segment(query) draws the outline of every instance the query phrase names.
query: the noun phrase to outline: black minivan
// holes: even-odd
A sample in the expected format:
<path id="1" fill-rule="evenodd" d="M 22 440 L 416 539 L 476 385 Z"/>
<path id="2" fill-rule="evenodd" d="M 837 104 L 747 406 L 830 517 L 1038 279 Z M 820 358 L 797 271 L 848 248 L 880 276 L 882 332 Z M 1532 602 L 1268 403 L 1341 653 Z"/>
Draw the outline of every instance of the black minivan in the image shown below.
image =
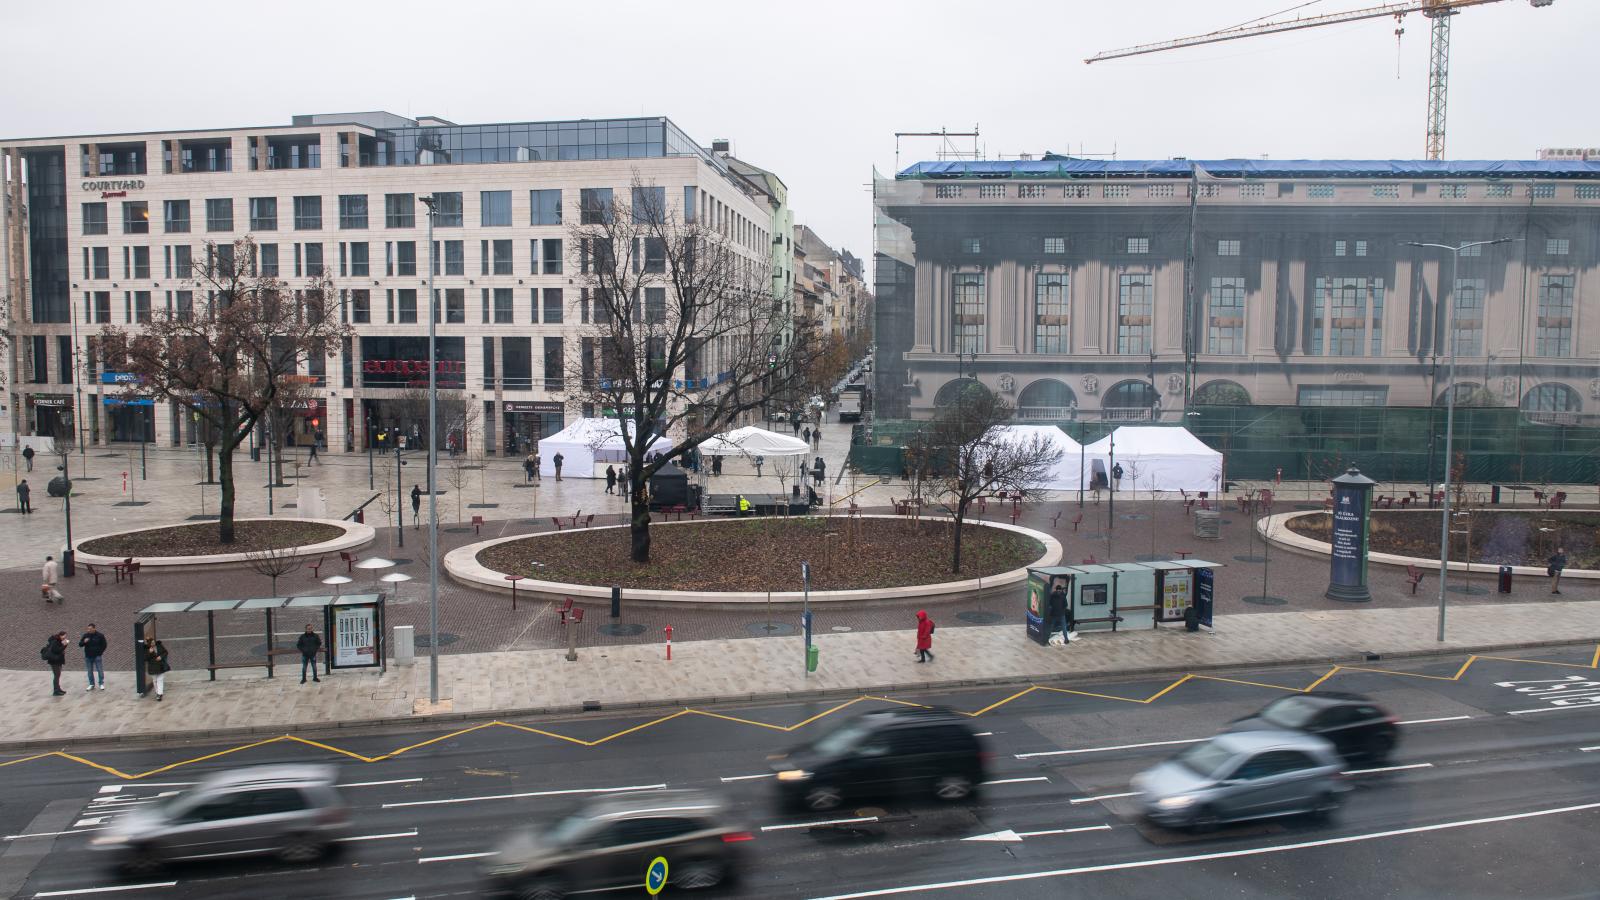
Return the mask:
<path id="1" fill-rule="evenodd" d="M 807 744 L 771 759 L 781 800 L 787 805 L 818 811 L 832 810 L 847 800 L 900 794 L 928 796 L 953 803 L 974 797 L 984 778 L 989 754 L 963 717 L 942 708 L 905 708 L 866 713 L 847 722 Z"/>

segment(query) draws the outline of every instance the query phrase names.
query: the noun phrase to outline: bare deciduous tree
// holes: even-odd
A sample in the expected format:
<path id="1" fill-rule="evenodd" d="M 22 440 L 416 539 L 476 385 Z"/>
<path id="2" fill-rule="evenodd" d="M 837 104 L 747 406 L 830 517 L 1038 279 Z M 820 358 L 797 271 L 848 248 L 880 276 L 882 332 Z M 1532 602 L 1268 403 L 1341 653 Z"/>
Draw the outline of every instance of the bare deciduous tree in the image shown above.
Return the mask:
<path id="1" fill-rule="evenodd" d="M 785 323 L 781 301 L 771 295 L 768 261 L 771 248 L 742 241 L 722 223 L 703 221 L 696 211 L 668 207 L 665 190 L 635 181 L 629 202 L 585 203 L 569 234 L 579 262 L 581 345 L 565 371 L 577 383 L 574 395 L 605 415 L 623 419 L 624 469 L 631 506 L 631 559 L 641 564 L 650 561 L 650 520 L 646 490 L 649 477 L 665 464 L 774 398 L 791 396 L 809 370 L 816 343 L 808 322 Z"/>
<path id="2" fill-rule="evenodd" d="M 1006 401 L 978 387 L 961 391 L 951 403 L 938 411 L 924 432 L 922 453 L 939 459 L 932 485 L 953 511 L 954 525 L 951 572 L 960 573 L 962 529 L 968 510 L 976 499 L 1003 491 L 1019 493 L 1024 497 L 1037 497 L 1052 467 L 1061 459 L 1062 451 L 1047 439 L 1037 435 L 1024 438 L 1007 438 L 1004 428 L 1012 419 L 1013 409 Z"/>
<path id="3" fill-rule="evenodd" d="M 246 552 L 246 564 L 253 572 L 271 578 L 271 591 L 273 596 L 277 596 L 276 581 L 281 576 L 290 574 L 303 566 L 304 558 L 295 554 L 294 548 L 268 548 Z"/>
<path id="4" fill-rule="evenodd" d="M 159 311 L 136 332 L 107 326 L 99 336 L 106 369 L 117 367 L 138 377 L 138 383 L 127 386 L 127 395 L 165 398 L 216 430 L 221 490 L 219 541 L 226 545 L 234 541 L 235 479 L 233 453 L 285 391 L 291 390 L 303 362 L 315 353 L 329 353 L 351 329 L 340 324 L 330 280 L 324 275 L 313 276 L 294 288 L 277 278 L 255 274 L 255 244 L 247 237 L 231 244 L 207 243 L 193 282 L 195 307 Z"/>

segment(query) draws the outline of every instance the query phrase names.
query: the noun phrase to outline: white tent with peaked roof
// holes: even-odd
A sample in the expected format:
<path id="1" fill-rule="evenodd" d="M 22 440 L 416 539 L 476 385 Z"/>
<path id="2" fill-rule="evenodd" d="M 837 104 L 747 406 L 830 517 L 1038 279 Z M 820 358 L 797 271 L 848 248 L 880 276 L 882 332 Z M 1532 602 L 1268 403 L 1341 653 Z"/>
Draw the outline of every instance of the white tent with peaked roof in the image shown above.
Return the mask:
<path id="1" fill-rule="evenodd" d="M 1113 465 L 1120 463 L 1124 471 L 1121 490 L 1192 491 L 1220 492 L 1223 470 L 1223 454 L 1206 445 L 1185 428 L 1156 426 L 1123 426 L 1115 429 L 1112 434 L 1088 445 L 1086 451 L 1094 471 L 1109 473 Z"/>
<path id="2" fill-rule="evenodd" d="M 554 457 L 559 452 L 563 457 L 562 473 L 564 477 L 595 477 L 595 462 L 623 462 L 626 456 L 620 423 L 614 419 L 592 418 L 579 418 L 559 432 L 538 442 L 541 474 L 553 476 L 555 472 Z M 671 445 L 663 436 L 651 441 L 651 449 L 666 449 Z M 631 434 L 635 425 L 630 421 L 626 424 Z"/>
<path id="3" fill-rule="evenodd" d="M 714 436 L 702 443 L 698 449 L 701 454 L 707 456 L 730 456 L 773 457 L 804 456 L 811 450 L 806 441 L 754 426 L 747 426 Z"/>
<path id="4" fill-rule="evenodd" d="M 1054 425 L 1009 425 L 998 428 L 994 440 L 999 443 L 1022 444 L 1041 437 L 1062 451 L 1062 455 L 1042 482 L 1032 487 L 1048 490 L 1079 490 L 1081 472 L 1087 482 L 1087 472 L 1083 467 L 1082 445 Z"/>

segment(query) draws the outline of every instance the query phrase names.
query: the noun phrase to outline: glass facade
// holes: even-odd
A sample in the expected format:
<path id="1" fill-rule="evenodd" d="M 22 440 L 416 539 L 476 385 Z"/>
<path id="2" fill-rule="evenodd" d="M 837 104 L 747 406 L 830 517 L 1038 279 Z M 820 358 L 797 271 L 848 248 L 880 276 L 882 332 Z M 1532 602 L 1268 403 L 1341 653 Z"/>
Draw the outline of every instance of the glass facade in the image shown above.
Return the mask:
<path id="1" fill-rule="evenodd" d="M 29 230 L 32 322 L 63 323 L 71 321 L 69 310 L 70 304 L 65 170 L 65 152 L 53 150 L 26 153 L 24 157 L 28 173 L 27 193 L 29 208 L 28 226 Z"/>
<path id="2" fill-rule="evenodd" d="M 359 163 L 363 166 L 439 165 L 508 162 L 646 158 L 697 154 L 720 170 L 725 168 L 721 161 L 704 151 L 672 122 L 664 118 L 629 118 L 553 122 L 405 127 L 378 131 L 374 137 L 362 137 Z"/>

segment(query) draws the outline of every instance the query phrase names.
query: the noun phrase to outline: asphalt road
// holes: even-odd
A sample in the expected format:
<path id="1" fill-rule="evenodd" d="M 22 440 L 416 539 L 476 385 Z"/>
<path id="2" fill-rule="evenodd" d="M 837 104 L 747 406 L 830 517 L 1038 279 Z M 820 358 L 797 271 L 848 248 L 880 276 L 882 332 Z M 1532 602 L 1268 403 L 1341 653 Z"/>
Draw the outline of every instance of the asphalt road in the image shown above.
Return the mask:
<path id="1" fill-rule="evenodd" d="M 629 714 L 516 723 L 569 738 L 498 726 L 451 736 L 375 763 L 339 756 L 330 747 L 374 758 L 447 731 L 301 735 L 327 745 L 279 742 L 183 763 L 238 746 L 182 743 L 129 750 L 73 749 L 79 761 L 54 757 L 0 767 L 0 897 L 113 896 L 168 898 L 293 897 L 402 898 L 476 895 L 478 859 L 509 829 L 547 820 L 587 792 L 633 787 L 695 787 L 721 792 L 757 837 L 743 878 L 713 896 L 824 898 L 885 896 L 1014 897 L 1595 897 L 1592 836 L 1600 823 L 1600 705 L 1590 706 L 1581 689 L 1600 686 L 1595 646 L 1526 654 L 1526 661 L 1453 658 L 1395 665 L 1395 674 L 1344 670 L 1321 686 L 1370 694 L 1404 721 L 1401 744 L 1386 770 L 1351 774 L 1355 788 L 1341 813 L 1327 824 L 1294 819 L 1197 835 L 1169 833 L 1137 821 L 1125 795 L 1136 772 L 1284 692 L 1315 683 L 1328 669 L 1281 669 L 1215 673 L 1170 687 L 1174 678 L 1063 684 L 1076 693 L 1037 690 L 1003 703 L 1015 690 L 896 697 L 981 713 L 972 720 L 997 754 L 991 782 L 972 806 L 946 807 L 895 801 L 820 816 L 780 811 L 772 801 L 765 757 L 883 700 L 864 700 L 794 728 L 839 703 L 719 708 L 637 728 L 664 715 Z M 359 839 L 330 863 L 298 867 L 266 861 L 184 866 L 132 881 L 117 878 L 86 847 L 95 830 L 127 808 L 179 789 L 205 771 L 254 763 L 342 759 L 341 778 Z M 138 775 L 180 761 L 172 768 L 128 780 L 84 763 Z"/>

